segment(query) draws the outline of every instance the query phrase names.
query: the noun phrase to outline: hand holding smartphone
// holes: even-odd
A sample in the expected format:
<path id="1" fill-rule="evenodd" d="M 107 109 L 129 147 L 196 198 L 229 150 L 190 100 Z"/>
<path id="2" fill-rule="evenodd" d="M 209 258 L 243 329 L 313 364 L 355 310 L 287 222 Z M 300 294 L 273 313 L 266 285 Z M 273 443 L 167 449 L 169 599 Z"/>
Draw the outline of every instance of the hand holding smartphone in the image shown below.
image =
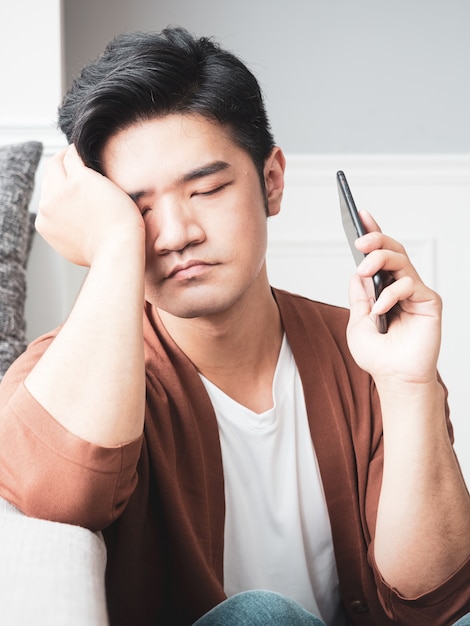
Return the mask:
<path id="1" fill-rule="evenodd" d="M 338 170 L 337 175 L 337 182 L 342 220 L 343 226 L 355 261 L 357 266 L 366 256 L 356 248 L 354 244 L 355 240 L 367 233 L 360 218 L 344 172 Z M 380 271 L 372 277 L 373 292 L 372 295 L 375 301 L 383 289 L 394 281 L 394 279 L 390 272 Z M 385 334 L 388 330 L 388 322 L 387 315 L 379 315 L 377 318 L 377 327 L 380 333 Z"/>

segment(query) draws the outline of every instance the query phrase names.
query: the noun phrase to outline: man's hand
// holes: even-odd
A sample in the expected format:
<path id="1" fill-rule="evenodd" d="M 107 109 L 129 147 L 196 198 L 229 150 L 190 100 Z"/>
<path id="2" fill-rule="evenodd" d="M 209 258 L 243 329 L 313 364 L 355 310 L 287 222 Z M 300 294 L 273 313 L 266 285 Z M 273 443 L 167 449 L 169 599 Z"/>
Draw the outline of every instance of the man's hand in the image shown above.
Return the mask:
<path id="1" fill-rule="evenodd" d="M 361 217 L 369 233 L 356 241 L 357 248 L 367 255 L 351 282 L 350 295 L 351 314 L 348 329 L 348 340 L 351 351 L 359 366 L 371 374 L 378 386 L 398 383 L 425 384 L 436 381 L 436 370 L 441 338 L 441 321 L 442 303 L 439 295 L 425 285 L 411 263 L 403 246 L 381 232 L 373 218 L 365 212 L 361 212 Z M 375 304 L 369 300 L 363 281 L 368 280 L 379 270 L 391 271 L 396 281 L 385 288 Z M 375 316 L 390 312 L 389 332 L 381 335 L 376 329 Z"/>
<path id="2" fill-rule="evenodd" d="M 144 225 L 139 210 L 129 196 L 104 176 L 84 165 L 75 148 L 71 145 L 51 158 L 47 164 L 43 182 L 36 225 L 37 230 L 48 243 L 67 260 L 79 265 L 90 266 L 99 249 L 116 236 L 121 237 L 124 232 L 128 234 L 135 232 L 144 241 Z"/>

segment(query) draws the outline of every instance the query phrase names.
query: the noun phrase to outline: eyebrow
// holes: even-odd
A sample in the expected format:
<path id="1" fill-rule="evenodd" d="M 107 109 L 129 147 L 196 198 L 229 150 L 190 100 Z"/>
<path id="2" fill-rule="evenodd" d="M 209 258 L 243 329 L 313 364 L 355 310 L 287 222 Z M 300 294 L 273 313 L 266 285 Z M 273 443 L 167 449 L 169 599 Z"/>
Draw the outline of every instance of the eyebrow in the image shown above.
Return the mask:
<path id="1" fill-rule="evenodd" d="M 206 177 L 207 177 L 230 168 L 230 164 L 227 162 L 219 160 L 193 169 L 182 175 L 177 181 L 177 183 L 186 183 Z M 128 196 L 135 202 L 149 193 L 145 191 L 136 191 L 138 192 L 128 193 Z"/>
<path id="2" fill-rule="evenodd" d="M 186 183 L 201 178 L 212 175 L 221 171 L 228 169 L 230 166 L 230 164 L 224 161 L 216 161 L 206 165 L 196 168 L 190 171 L 185 174 L 180 178 L 180 182 Z"/>

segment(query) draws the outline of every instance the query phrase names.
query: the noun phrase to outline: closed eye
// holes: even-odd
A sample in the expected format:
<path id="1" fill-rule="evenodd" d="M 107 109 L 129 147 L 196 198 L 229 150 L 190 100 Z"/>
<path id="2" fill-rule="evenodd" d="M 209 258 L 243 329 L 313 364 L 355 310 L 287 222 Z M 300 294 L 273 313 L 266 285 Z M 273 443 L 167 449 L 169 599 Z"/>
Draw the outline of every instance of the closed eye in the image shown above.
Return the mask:
<path id="1" fill-rule="evenodd" d="M 225 183 L 223 184 L 218 186 L 212 189 L 205 191 L 200 191 L 194 192 L 193 191 L 192 196 L 211 196 L 216 194 L 224 189 L 232 183 Z"/>

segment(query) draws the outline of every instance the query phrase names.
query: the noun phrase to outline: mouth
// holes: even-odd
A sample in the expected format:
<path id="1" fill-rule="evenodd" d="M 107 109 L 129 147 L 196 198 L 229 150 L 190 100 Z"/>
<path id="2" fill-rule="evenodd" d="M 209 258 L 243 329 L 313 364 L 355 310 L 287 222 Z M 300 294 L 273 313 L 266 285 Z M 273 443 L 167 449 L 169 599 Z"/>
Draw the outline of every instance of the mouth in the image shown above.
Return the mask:
<path id="1" fill-rule="evenodd" d="M 175 266 L 166 276 L 167 279 L 184 280 L 195 278 L 201 276 L 207 272 L 213 265 L 199 260 L 193 260 L 186 263 Z"/>

